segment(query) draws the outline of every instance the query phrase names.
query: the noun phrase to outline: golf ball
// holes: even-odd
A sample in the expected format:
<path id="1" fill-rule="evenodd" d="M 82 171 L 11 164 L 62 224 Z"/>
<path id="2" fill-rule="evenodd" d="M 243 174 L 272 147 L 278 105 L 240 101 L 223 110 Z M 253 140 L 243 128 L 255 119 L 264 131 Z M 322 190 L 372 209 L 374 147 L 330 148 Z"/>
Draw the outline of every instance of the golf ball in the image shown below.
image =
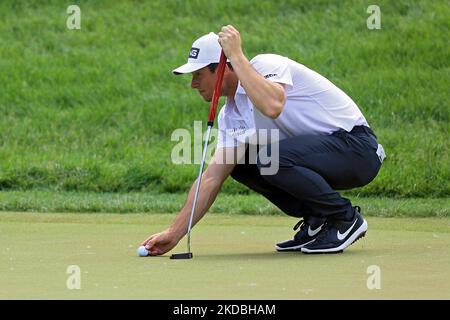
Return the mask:
<path id="1" fill-rule="evenodd" d="M 148 255 L 148 251 L 144 246 L 140 246 L 137 251 L 138 255 L 138 256 L 143 257 L 144 257 Z"/>

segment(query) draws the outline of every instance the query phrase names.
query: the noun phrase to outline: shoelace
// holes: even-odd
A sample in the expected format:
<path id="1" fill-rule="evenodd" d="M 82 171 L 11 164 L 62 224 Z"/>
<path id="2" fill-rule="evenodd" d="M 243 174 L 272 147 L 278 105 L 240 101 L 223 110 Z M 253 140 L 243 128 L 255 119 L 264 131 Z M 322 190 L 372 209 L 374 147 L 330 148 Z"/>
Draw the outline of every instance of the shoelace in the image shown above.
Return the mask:
<path id="1" fill-rule="evenodd" d="M 295 226 L 294 225 L 293 229 L 295 232 L 300 226 L 301 230 L 302 230 L 305 225 L 305 223 L 304 219 L 300 219 L 302 220 L 299 220 Z"/>

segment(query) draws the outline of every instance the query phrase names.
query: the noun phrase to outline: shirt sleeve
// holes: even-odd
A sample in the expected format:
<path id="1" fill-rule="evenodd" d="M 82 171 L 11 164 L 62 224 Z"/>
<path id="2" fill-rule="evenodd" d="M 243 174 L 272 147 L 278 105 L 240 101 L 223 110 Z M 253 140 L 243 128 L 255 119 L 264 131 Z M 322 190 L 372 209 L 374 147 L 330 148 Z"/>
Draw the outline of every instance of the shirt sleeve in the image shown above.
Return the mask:
<path id="1" fill-rule="evenodd" d="M 285 84 L 289 86 L 293 86 L 292 76 L 290 70 L 289 64 L 289 60 L 285 57 L 280 56 L 271 54 L 261 54 L 253 58 L 250 62 L 254 69 L 266 79 L 274 82 L 281 83 Z"/>

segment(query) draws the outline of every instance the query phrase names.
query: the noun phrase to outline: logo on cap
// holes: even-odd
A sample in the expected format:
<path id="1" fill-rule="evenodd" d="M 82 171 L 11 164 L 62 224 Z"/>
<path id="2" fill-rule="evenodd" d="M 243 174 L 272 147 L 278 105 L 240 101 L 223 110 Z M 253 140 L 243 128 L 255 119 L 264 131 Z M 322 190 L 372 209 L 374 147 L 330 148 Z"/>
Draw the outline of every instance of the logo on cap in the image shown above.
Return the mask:
<path id="1" fill-rule="evenodd" d="M 197 59 L 200 49 L 198 48 L 193 48 L 195 47 L 191 48 L 189 55 L 189 58 Z"/>

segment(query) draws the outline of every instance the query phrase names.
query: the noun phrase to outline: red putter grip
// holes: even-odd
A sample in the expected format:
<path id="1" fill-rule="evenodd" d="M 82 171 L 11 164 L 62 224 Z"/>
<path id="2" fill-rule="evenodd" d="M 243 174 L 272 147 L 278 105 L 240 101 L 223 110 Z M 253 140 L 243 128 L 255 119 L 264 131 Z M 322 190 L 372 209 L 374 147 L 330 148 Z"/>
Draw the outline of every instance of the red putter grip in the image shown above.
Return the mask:
<path id="1" fill-rule="evenodd" d="M 208 126 L 213 126 L 216 113 L 217 106 L 219 98 L 221 94 L 221 90 L 226 62 L 226 57 L 222 49 L 219 64 L 217 70 L 217 76 L 215 86 L 211 103 L 210 108 L 208 119 Z"/>

